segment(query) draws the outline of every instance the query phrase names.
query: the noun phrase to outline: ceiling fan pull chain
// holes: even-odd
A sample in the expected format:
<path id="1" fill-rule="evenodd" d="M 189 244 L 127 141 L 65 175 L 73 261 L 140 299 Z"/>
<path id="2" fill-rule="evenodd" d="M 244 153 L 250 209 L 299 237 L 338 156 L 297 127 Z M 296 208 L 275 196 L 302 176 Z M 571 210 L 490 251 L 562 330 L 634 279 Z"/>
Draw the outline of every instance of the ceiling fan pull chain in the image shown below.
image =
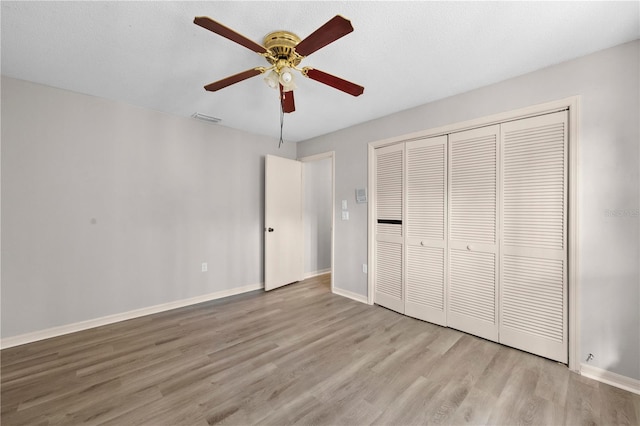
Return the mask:
<path id="1" fill-rule="evenodd" d="M 280 148 L 283 143 L 283 130 L 284 112 L 282 102 L 282 98 L 280 101 L 280 136 L 278 148 Z"/>

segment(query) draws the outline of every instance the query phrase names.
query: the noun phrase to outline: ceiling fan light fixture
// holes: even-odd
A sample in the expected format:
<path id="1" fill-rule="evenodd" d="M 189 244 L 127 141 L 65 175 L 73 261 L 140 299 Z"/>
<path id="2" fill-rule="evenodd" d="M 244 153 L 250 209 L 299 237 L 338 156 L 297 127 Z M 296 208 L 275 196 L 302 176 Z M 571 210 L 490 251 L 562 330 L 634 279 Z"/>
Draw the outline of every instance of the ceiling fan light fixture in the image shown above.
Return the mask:
<path id="1" fill-rule="evenodd" d="M 271 88 L 273 89 L 277 89 L 279 84 L 279 77 L 276 71 L 272 69 L 267 75 L 264 79 L 265 83 Z"/>
<path id="2" fill-rule="evenodd" d="M 294 78 L 293 73 L 291 68 L 287 67 L 282 67 L 279 71 L 280 76 L 279 80 L 280 84 L 281 84 L 286 87 L 289 85 L 293 84 Z"/>

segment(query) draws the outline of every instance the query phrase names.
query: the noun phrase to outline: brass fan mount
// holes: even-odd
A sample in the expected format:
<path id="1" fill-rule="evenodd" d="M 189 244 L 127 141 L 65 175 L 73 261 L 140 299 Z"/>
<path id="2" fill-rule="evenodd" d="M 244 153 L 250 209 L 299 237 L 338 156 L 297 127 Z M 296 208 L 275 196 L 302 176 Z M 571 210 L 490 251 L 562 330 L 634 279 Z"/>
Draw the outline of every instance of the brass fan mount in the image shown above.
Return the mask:
<path id="1" fill-rule="evenodd" d="M 296 34 L 286 31 L 275 31 L 265 36 L 263 44 L 269 53 L 265 55 L 266 60 L 278 69 L 284 66 L 295 67 L 300 64 L 303 57 L 296 52 L 295 48 L 301 40 Z"/>

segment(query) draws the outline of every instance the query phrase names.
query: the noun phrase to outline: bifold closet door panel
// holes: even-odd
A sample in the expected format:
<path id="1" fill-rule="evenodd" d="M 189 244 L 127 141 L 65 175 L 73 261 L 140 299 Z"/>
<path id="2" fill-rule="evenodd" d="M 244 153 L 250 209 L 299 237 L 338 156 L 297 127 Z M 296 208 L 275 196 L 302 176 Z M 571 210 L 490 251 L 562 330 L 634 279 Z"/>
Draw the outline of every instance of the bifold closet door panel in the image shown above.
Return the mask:
<path id="1" fill-rule="evenodd" d="M 406 251 L 405 266 L 405 314 L 423 320 L 446 326 L 445 295 L 446 261 L 447 151 L 447 135 L 406 143 L 406 232 L 405 247 Z"/>
<path id="2" fill-rule="evenodd" d="M 374 302 L 380 305 L 404 314 L 403 258 L 404 254 L 403 249 L 404 232 L 403 223 L 403 194 L 404 144 L 375 149 L 375 209 L 376 233 L 374 249 L 375 267 L 375 283 Z"/>
<path id="3" fill-rule="evenodd" d="M 497 178 L 499 125 L 494 125 L 449 135 L 449 210 L 448 224 L 449 232 L 449 267 L 447 307 L 447 326 L 494 341 L 498 341 L 497 296 L 497 278 L 498 246 L 497 242 L 498 220 L 498 195 Z"/>
<path id="4" fill-rule="evenodd" d="M 503 183 L 502 212 L 502 245 L 500 315 L 500 342 L 505 344 L 565 363 L 568 359 L 567 324 L 567 166 L 568 150 L 567 111 L 502 124 L 502 179 Z"/>

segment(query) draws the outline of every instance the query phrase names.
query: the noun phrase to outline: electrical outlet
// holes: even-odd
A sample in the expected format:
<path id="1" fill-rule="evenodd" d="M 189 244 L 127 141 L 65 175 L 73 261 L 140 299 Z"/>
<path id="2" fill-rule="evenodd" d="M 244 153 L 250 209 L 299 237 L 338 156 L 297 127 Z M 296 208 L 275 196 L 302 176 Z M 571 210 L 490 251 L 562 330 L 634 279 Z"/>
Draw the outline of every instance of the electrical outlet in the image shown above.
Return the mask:
<path id="1" fill-rule="evenodd" d="M 349 220 L 349 212 L 347 211 L 342 211 L 342 220 Z"/>
<path id="2" fill-rule="evenodd" d="M 203 262 L 201 266 L 201 271 L 203 272 L 207 272 L 208 270 L 208 266 L 206 262 Z"/>

